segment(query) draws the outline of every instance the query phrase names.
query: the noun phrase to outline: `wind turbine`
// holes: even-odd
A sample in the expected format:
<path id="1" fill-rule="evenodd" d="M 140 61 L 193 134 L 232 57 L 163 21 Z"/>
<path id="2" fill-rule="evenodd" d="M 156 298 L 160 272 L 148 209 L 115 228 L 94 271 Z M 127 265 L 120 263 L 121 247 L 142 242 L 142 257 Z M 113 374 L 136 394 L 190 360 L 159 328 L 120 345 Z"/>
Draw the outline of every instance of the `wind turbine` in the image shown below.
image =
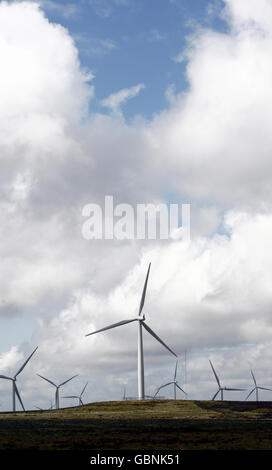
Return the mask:
<path id="1" fill-rule="evenodd" d="M 187 394 L 179 385 L 176 378 L 177 374 L 177 371 L 178 361 L 177 359 L 176 363 L 174 375 L 173 381 L 170 382 L 161 386 L 157 389 L 156 393 L 154 396 L 155 399 L 157 395 L 161 389 L 168 386 L 173 384 L 174 386 L 174 399 L 176 399 L 176 390 L 177 388 L 182 391 L 186 396 Z"/>
<path id="2" fill-rule="evenodd" d="M 138 399 L 141 400 L 145 399 L 144 374 L 144 359 L 143 348 L 142 327 L 152 336 L 159 342 L 170 352 L 177 357 L 177 355 L 157 336 L 145 322 L 145 314 L 142 314 L 143 309 L 145 300 L 147 285 L 151 264 L 150 262 L 148 269 L 143 290 L 138 313 L 138 316 L 131 319 L 124 320 L 93 332 L 86 335 L 88 336 L 104 331 L 127 324 L 133 322 L 138 322 Z"/>
<path id="3" fill-rule="evenodd" d="M 35 352 L 38 348 L 37 346 L 35 349 L 23 364 L 14 376 L 15 377 L 8 377 L 4 375 L 0 375 L 0 379 L 1 378 L 13 381 L 12 382 L 12 396 L 13 408 L 13 412 L 17 411 L 16 410 L 16 395 L 23 409 L 24 412 L 25 410 L 25 409 L 21 398 L 17 387 L 16 382 L 17 377 L 23 370 Z"/>
<path id="4" fill-rule="evenodd" d="M 58 409 L 59 409 L 59 388 L 64 385 L 71 380 L 77 376 L 77 375 L 74 376 L 65 381 L 58 385 L 55 384 L 55 383 L 48 379 L 44 377 L 39 374 L 37 374 L 38 376 L 48 382 L 56 388 L 55 401 L 55 408 Z"/>
<path id="5" fill-rule="evenodd" d="M 41 411 L 45 411 L 46 410 L 37 406 L 35 406 L 35 408 Z M 51 402 L 50 408 L 46 409 L 47 410 L 52 410 L 53 408 L 52 399 Z"/>
<path id="6" fill-rule="evenodd" d="M 251 373 L 254 383 L 255 387 L 252 389 L 248 395 L 245 400 L 246 401 L 253 392 L 256 391 L 256 401 L 259 401 L 258 392 L 258 390 L 263 390 L 272 391 L 271 389 L 266 388 L 258 386 L 254 375 L 252 370 L 251 369 Z"/>
<path id="7" fill-rule="evenodd" d="M 88 382 L 87 382 L 84 387 L 82 391 L 79 396 L 65 396 L 62 398 L 74 398 L 79 400 L 78 406 L 83 405 L 82 396 L 87 386 Z"/>
<path id="8" fill-rule="evenodd" d="M 215 394 L 212 399 L 213 400 L 215 399 L 219 392 L 221 392 L 221 400 L 223 400 L 223 391 L 243 391 L 246 389 L 222 387 L 220 383 L 220 381 L 217 374 L 216 373 L 211 361 L 209 361 L 216 379 L 219 388 L 218 390 Z"/>

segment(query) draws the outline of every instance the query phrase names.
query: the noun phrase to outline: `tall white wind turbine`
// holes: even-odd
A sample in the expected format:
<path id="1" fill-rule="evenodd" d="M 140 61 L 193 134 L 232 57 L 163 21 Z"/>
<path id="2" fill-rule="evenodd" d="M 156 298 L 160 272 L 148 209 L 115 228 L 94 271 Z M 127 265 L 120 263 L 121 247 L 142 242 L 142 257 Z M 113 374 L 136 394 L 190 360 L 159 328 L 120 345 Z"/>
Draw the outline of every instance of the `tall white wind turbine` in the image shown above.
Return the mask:
<path id="1" fill-rule="evenodd" d="M 65 381 L 58 385 L 57 385 L 52 381 L 44 377 L 39 374 L 37 374 L 38 376 L 48 382 L 56 388 L 55 399 L 55 408 L 58 409 L 59 409 L 59 388 L 67 383 L 74 378 L 78 376 L 76 375 L 74 376 Z"/>
<path id="2" fill-rule="evenodd" d="M 13 377 L 8 377 L 4 375 L 0 375 L 0 379 L 1 378 L 13 381 L 12 382 L 12 394 L 13 412 L 17 411 L 16 410 L 16 395 L 22 407 L 23 411 L 25 411 L 25 409 L 21 398 L 17 387 L 16 382 L 17 377 L 23 370 L 31 358 L 38 348 L 37 346 L 35 349 L 23 364 L 17 372 Z"/>
<path id="3" fill-rule="evenodd" d="M 272 389 L 262 387 L 257 385 L 257 383 L 254 375 L 252 370 L 251 369 L 251 373 L 254 383 L 255 387 L 253 388 L 247 396 L 245 400 L 247 400 L 251 394 L 255 391 L 256 391 L 256 401 L 259 401 L 258 390 L 261 390 L 272 391 Z"/>
<path id="4" fill-rule="evenodd" d="M 150 262 L 148 269 L 143 290 L 138 313 L 138 316 L 131 319 L 124 320 L 93 332 L 86 335 L 88 336 L 104 331 L 127 324 L 133 322 L 138 322 L 138 399 L 141 400 L 145 399 L 144 373 L 144 361 L 143 346 L 142 327 L 152 336 L 159 342 L 172 354 L 176 357 L 178 356 L 157 336 L 145 322 L 145 315 L 142 313 L 145 301 L 146 292 L 149 275 L 151 264 Z"/>
<path id="5" fill-rule="evenodd" d="M 87 382 L 82 390 L 83 391 L 79 394 L 81 395 L 65 396 L 62 398 L 67 398 L 72 399 L 70 398 L 77 399 L 79 400 L 78 405 L 83 405 L 82 397 L 84 393 L 87 386 L 88 382 Z"/>
<path id="6" fill-rule="evenodd" d="M 158 388 L 154 396 L 155 399 L 157 395 L 161 389 L 168 386 L 173 384 L 174 388 L 174 399 L 176 399 L 176 390 L 177 388 L 181 391 L 186 395 L 187 395 L 185 391 L 180 387 L 177 381 L 177 371 L 178 361 L 177 359 L 176 363 L 174 375 L 173 381 L 170 382 L 163 385 Z"/>
<path id="7" fill-rule="evenodd" d="M 223 392 L 226 391 L 243 391 L 246 389 L 234 388 L 222 387 L 220 383 L 220 381 L 213 366 L 211 361 L 209 361 L 215 377 L 219 388 L 218 387 L 218 391 L 215 394 L 212 399 L 213 400 L 215 399 L 219 392 L 221 392 L 221 400 L 223 400 Z"/>

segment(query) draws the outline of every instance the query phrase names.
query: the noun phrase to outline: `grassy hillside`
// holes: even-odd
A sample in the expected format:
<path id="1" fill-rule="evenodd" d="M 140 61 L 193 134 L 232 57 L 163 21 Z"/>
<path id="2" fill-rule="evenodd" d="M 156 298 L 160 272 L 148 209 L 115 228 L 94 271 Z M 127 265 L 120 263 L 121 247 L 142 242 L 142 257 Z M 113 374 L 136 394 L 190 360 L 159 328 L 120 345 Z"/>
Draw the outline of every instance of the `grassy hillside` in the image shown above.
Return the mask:
<path id="1" fill-rule="evenodd" d="M 55 450 L 69 449 L 74 450 L 112 450 L 116 449 L 143 450 L 175 449 L 186 450 L 233 449 L 272 450 L 272 402 L 233 402 L 165 400 L 155 400 L 142 402 L 135 401 L 109 402 L 94 403 L 77 407 L 46 411 L 35 411 L 12 413 L 0 413 L 0 450 L 28 449 Z"/>

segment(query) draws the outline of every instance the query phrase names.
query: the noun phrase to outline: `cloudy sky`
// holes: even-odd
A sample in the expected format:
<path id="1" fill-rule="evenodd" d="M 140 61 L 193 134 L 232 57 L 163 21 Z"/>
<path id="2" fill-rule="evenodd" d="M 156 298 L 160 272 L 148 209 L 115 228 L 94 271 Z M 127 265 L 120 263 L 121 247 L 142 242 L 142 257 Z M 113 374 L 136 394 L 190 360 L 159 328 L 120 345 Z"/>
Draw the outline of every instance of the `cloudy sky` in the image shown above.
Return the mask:
<path id="1" fill-rule="evenodd" d="M 96 336 L 84 337 L 91 331 L 132 316 L 137 312 L 148 263 L 152 263 L 145 307 L 147 323 L 179 356 L 178 380 L 192 399 L 208 399 L 216 392 L 216 385 L 209 363 L 211 359 L 224 385 L 251 388 L 250 368 L 262 386 L 272 388 L 272 211 L 272 88 L 272 0 L 101 0 L 61 1 L 41 0 L 37 1 L 0 1 L 0 238 L 0 374 L 12 376 L 37 345 L 37 351 L 18 379 L 18 386 L 26 408 L 48 407 L 55 391 L 35 374 L 41 374 L 59 383 L 78 373 L 77 378 L 65 387 L 65 394 L 78 394 L 88 380 L 84 401 L 121 399 L 125 385 L 128 395 L 137 396 L 137 332 L 134 323 Z M 115 203 L 187 203 L 191 203 L 191 242 L 180 239 L 159 241 L 131 240 L 86 240 L 82 237 L 83 207 L 89 203 L 103 204 L 105 195 L 112 195 Z M 175 359 L 151 337 L 144 334 L 146 393 L 153 394 L 159 385 L 173 378 Z M 0 380 L 0 405 L 2 410 L 11 410 L 11 383 Z M 184 360 L 185 349 L 187 353 L 187 381 L 185 385 Z M 230 399 L 244 399 L 245 393 L 228 395 Z M 263 392 L 261 399 L 272 399 L 271 393 Z M 172 397 L 172 390 L 165 391 L 164 396 Z M 61 405 L 69 405 L 63 398 Z"/>

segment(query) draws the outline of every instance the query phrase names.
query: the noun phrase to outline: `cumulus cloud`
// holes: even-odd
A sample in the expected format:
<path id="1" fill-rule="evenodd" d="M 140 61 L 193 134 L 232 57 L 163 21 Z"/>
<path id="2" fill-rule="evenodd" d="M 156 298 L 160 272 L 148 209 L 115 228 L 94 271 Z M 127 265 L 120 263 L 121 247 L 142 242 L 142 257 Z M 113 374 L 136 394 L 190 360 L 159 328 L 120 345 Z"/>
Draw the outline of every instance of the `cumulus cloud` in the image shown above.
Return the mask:
<path id="1" fill-rule="evenodd" d="M 168 161 L 168 170 L 171 164 L 174 172 L 172 181 L 176 180 L 176 189 L 189 197 L 197 200 L 216 201 L 228 205 L 246 205 L 256 208 L 263 204 L 271 204 L 271 187 L 269 182 L 271 173 L 271 105 L 271 81 L 272 65 L 270 52 L 272 37 L 268 26 L 272 17 L 270 2 L 263 0 L 260 4 L 253 0 L 249 2 L 228 0 L 226 4 L 227 20 L 230 28 L 228 33 L 220 33 L 204 28 L 197 29 L 189 40 L 187 47 L 179 56 L 187 59 L 188 92 L 180 94 L 170 112 L 163 113 L 152 123 L 151 137 L 157 157 L 164 161 L 166 154 Z M 250 21 L 254 15 L 255 21 Z"/>

